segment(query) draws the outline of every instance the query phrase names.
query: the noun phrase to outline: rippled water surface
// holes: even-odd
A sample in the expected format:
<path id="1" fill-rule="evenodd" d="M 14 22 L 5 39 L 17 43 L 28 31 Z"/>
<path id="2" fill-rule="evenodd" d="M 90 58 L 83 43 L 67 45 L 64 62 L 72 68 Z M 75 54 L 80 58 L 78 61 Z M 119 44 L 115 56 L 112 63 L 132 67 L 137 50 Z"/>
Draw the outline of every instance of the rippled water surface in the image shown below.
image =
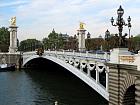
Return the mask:
<path id="1" fill-rule="evenodd" d="M 51 70 L 26 70 L 10 72 L 0 72 L 0 105 L 54 105 L 54 102 L 57 100 L 59 104 L 57 105 L 107 105 L 107 102 L 97 93 L 83 82 L 81 80 L 70 73 L 63 70 L 53 70 L 49 69 Z"/>

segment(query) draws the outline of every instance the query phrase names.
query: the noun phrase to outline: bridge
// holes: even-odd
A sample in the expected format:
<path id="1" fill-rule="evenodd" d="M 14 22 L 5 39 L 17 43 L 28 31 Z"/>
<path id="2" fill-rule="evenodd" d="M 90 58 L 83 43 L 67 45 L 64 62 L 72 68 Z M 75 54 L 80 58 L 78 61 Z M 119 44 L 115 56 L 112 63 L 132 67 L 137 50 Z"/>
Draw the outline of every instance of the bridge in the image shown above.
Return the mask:
<path id="1" fill-rule="evenodd" d="M 107 56 L 101 55 L 97 55 L 93 56 L 89 55 L 86 53 L 67 52 L 65 52 L 49 51 L 45 51 L 45 52 L 42 56 L 36 55 L 36 52 L 31 52 L 23 53 L 23 66 L 28 66 L 28 63 L 37 58 L 47 59 L 54 62 L 55 63 L 63 67 L 67 70 L 69 71 L 78 77 L 92 88 L 98 92 L 100 94 L 107 100 L 109 100 L 108 85 L 108 68 L 104 63 L 109 59 L 105 58 Z M 100 77 L 104 78 L 106 80 L 101 80 Z M 94 61 L 95 56 L 96 58 Z"/>
<path id="2" fill-rule="evenodd" d="M 45 51 L 43 54 L 39 55 L 35 51 L 29 52 L 25 52 L 22 54 L 17 52 L 17 28 L 16 24 L 11 24 L 9 28 L 10 28 L 10 40 L 9 53 L 0 53 L 0 58 L 5 59 L 6 63 L 16 63 L 16 65 L 20 65 L 21 63 L 20 61 L 22 60 L 22 64 L 23 67 L 27 67 L 31 66 L 35 59 L 41 60 L 47 60 L 51 62 L 55 63 L 63 67 L 74 75 L 76 76 L 83 81 L 93 89 L 96 91 L 109 102 L 109 105 L 140 105 L 140 51 L 136 54 L 132 55 L 127 49 L 121 47 L 119 48 L 113 48 L 111 52 L 108 54 L 109 53 L 99 54 L 92 54 L 87 52 L 85 53 L 79 53 L 85 51 L 86 51 L 85 44 L 85 30 L 82 24 L 80 25 L 81 27 L 77 30 L 78 32 L 78 52 L 52 51 Z"/>
<path id="3" fill-rule="evenodd" d="M 67 70 L 69 71 L 83 81 L 93 89 L 96 91 L 108 101 L 109 101 L 109 105 L 132 105 L 134 104 L 139 105 L 140 103 L 140 76 L 139 67 L 140 53 L 135 55 L 127 54 L 125 53 L 119 54 L 118 58 L 114 58 L 115 54 L 118 50 L 119 49 L 114 49 L 109 55 L 108 53 L 102 54 L 92 54 L 87 52 L 83 53 L 78 52 L 52 51 L 45 51 L 43 55 L 41 56 L 37 55 L 35 51 L 31 52 L 27 52 L 23 53 L 23 65 L 24 67 L 28 67 L 32 62 L 33 61 L 38 58 L 41 59 L 46 59 L 51 61 L 63 67 Z"/>

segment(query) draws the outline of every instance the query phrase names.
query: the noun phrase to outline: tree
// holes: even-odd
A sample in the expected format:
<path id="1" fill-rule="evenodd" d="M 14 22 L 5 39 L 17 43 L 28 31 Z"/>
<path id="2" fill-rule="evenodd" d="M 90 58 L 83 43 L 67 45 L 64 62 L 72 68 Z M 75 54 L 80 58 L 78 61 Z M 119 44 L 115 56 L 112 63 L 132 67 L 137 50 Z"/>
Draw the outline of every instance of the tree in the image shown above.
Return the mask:
<path id="1" fill-rule="evenodd" d="M 43 38 L 42 42 L 44 47 L 44 49 L 49 49 L 49 45 L 50 47 L 49 43 L 49 39 L 47 38 Z"/>
<path id="2" fill-rule="evenodd" d="M 134 51 L 137 52 L 139 49 L 140 51 L 140 34 L 136 35 L 134 38 L 133 36 L 130 38 L 131 42 L 131 46 Z"/>
<path id="3" fill-rule="evenodd" d="M 53 28 L 53 30 L 48 36 L 49 42 L 48 46 L 49 44 L 49 49 L 56 49 L 58 46 L 58 32 L 57 34 Z"/>
<path id="4" fill-rule="evenodd" d="M 76 37 L 74 36 L 75 37 L 71 36 L 67 39 L 69 40 L 65 43 L 65 45 L 64 49 L 67 50 L 78 50 L 78 41 Z"/>
<path id="5" fill-rule="evenodd" d="M 85 46 L 88 51 L 91 49 L 91 39 L 87 38 L 86 40 L 85 38 Z"/>
<path id="6" fill-rule="evenodd" d="M 65 40 L 62 34 L 60 34 L 62 33 L 58 34 L 58 49 L 64 49 Z"/>
<path id="7" fill-rule="evenodd" d="M 34 51 L 38 48 L 42 48 L 42 44 L 41 41 L 34 39 L 27 39 L 20 42 L 19 50 L 22 51 Z"/>
<path id="8" fill-rule="evenodd" d="M 86 39 L 85 43 L 87 51 L 88 50 L 100 50 L 101 49 L 101 45 L 102 47 L 104 43 L 104 39 L 102 38 L 89 38 L 91 39 Z"/>
<path id="9" fill-rule="evenodd" d="M 64 43 L 65 45 L 64 40 L 65 40 L 62 34 L 60 33 L 61 34 L 56 33 L 54 29 L 53 30 L 48 36 L 48 38 L 43 38 L 43 40 L 42 41 L 45 49 L 49 49 L 53 50 L 64 49 Z"/>
<path id="10" fill-rule="evenodd" d="M 10 43 L 10 31 L 9 33 L 8 28 L 4 27 L 3 27 L 1 28 L 0 29 L 0 50 L 3 52 L 8 52 L 9 47 Z"/>

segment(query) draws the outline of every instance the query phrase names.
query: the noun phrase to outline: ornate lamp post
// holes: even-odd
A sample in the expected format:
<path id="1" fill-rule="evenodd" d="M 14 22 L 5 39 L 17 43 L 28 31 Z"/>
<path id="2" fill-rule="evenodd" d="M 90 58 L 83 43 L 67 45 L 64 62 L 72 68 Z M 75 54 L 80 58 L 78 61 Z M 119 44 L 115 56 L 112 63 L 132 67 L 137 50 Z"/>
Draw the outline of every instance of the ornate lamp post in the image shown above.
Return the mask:
<path id="1" fill-rule="evenodd" d="M 121 6 L 121 4 L 119 8 L 117 11 L 118 16 L 116 22 L 116 24 L 114 24 L 114 20 L 112 16 L 111 20 L 112 26 L 118 26 L 119 36 L 119 47 L 125 47 L 125 36 L 122 36 L 123 25 L 126 26 L 128 26 L 129 30 L 129 37 L 130 35 L 130 31 L 131 25 L 130 21 L 131 21 L 130 15 L 127 20 L 128 22 L 128 24 L 126 24 L 122 16 L 123 16 L 124 12 L 124 11 Z"/>
<path id="2" fill-rule="evenodd" d="M 130 22 L 131 20 L 130 15 L 127 20 L 128 20 L 128 27 L 129 33 L 128 46 L 128 50 L 131 51 L 132 50 L 131 47 L 132 47 L 131 44 L 132 44 L 131 39 L 132 39 L 130 35 L 131 23 Z"/>
<path id="3" fill-rule="evenodd" d="M 107 31 L 105 33 L 105 40 L 107 40 L 107 42 L 110 36 L 110 33 L 107 28 Z"/>
<path id="4" fill-rule="evenodd" d="M 130 31 L 131 27 L 132 27 L 130 22 L 131 20 L 130 15 L 127 20 L 128 20 L 128 24 L 129 34 L 129 40 L 130 38 Z"/>
<path id="5" fill-rule="evenodd" d="M 109 50 L 109 46 L 108 42 L 110 37 L 110 33 L 107 28 L 107 31 L 105 33 L 105 39 L 107 43 L 107 52 Z"/>

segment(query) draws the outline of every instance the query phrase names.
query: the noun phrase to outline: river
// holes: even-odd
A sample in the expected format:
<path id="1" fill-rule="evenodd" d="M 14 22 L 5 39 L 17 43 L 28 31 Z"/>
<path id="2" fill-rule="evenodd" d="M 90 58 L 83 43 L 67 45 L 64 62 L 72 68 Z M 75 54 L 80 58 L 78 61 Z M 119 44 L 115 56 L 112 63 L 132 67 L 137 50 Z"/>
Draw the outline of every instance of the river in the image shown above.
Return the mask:
<path id="1" fill-rule="evenodd" d="M 91 88 L 78 78 L 73 75 L 65 70 L 50 70 L 52 69 L 46 70 L 33 70 L 29 69 L 25 70 L 24 69 L 20 71 L 8 72 L 0 72 L 0 105 L 54 105 L 54 101 L 58 101 L 58 105 L 108 105 L 107 101 Z"/>

